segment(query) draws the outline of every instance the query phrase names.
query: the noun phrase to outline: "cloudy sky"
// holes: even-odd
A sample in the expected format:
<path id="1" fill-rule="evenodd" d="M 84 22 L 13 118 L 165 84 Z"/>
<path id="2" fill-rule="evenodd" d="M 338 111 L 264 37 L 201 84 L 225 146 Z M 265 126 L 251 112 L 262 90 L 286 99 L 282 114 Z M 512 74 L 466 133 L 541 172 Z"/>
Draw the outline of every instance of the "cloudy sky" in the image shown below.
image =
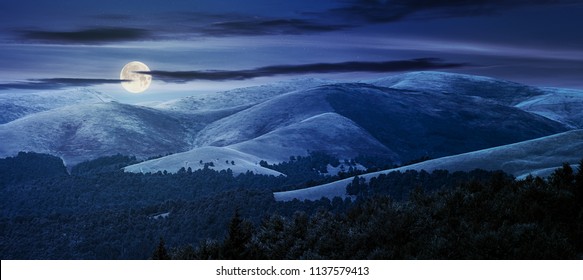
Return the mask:
<path id="1" fill-rule="evenodd" d="M 0 4 L 0 94 L 25 90 L 49 90 L 74 87 L 89 87 L 106 93 L 122 101 L 163 100 L 180 96 L 301 77 L 313 77 L 343 80 L 380 77 L 408 71 L 433 70 L 483 75 L 536 85 L 583 88 L 583 1 L 559 0 L 410 0 L 313 0 L 309 1 L 257 0 L 238 1 L 232 0 L 99 0 L 54 1 L 4 0 Z M 154 82 L 148 91 L 137 95 L 126 92 L 119 84 L 119 72 L 126 63 L 135 60 L 142 61 L 150 67 Z"/>

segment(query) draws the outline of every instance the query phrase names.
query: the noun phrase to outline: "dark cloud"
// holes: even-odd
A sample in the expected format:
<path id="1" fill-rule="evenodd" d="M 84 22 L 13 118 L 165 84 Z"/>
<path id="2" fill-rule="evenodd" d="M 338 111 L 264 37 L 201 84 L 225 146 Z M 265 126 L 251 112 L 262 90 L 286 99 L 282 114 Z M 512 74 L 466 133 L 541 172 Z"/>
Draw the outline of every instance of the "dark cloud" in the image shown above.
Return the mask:
<path id="1" fill-rule="evenodd" d="M 187 18 L 183 15 L 173 19 L 163 18 L 152 19 L 159 25 L 149 25 L 150 29 L 117 27 L 113 28 L 90 28 L 73 31 L 58 31 L 30 30 L 18 31 L 19 37 L 27 41 L 55 44 L 102 44 L 114 42 L 149 40 L 166 37 L 170 35 L 183 36 L 205 36 L 216 37 L 241 36 L 288 35 L 295 35 L 328 32 L 346 29 L 352 26 L 342 24 L 320 23 L 314 20 L 291 18 L 258 18 L 232 14 L 212 15 L 200 16 L 195 19 Z M 100 15 L 99 19 L 108 21 L 127 20 L 131 23 L 134 19 L 120 15 Z"/>
<path id="2" fill-rule="evenodd" d="M 271 35 L 279 35 L 315 33 L 335 31 L 352 27 L 348 25 L 336 24 L 323 24 L 303 19 L 249 19 L 247 20 L 241 20 L 227 21 L 211 24 L 196 31 L 204 35 L 211 36 L 230 36 L 237 35 L 248 36 Z"/>
<path id="3" fill-rule="evenodd" d="M 135 28 L 119 28 L 94 28 L 75 31 L 32 31 L 30 30 L 21 32 L 22 38 L 29 40 L 40 41 L 52 43 L 83 44 L 89 44 L 113 42 L 142 40 L 150 38 L 151 33 L 146 30 Z"/>
<path id="4" fill-rule="evenodd" d="M 576 3 L 581 3 L 577 0 L 440 0 L 338 0 L 341 4 L 339 8 L 333 9 L 323 12 L 302 12 L 303 18 L 266 18 L 246 17 L 242 15 L 233 14 L 213 15 L 218 21 L 206 22 L 193 31 L 205 36 L 250 36 L 292 34 L 294 35 L 327 32 L 343 30 L 368 24 L 386 23 L 415 18 L 445 18 L 494 14 L 515 8 L 537 5 L 554 5 Z"/>
<path id="5" fill-rule="evenodd" d="M 103 84 L 115 84 L 129 80 L 107 79 L 91 79 L 69 78 L 50 78 L 48 79 L 30 79 L 25 82 L 15 83 L 0 84 L 0 90 L 17 89 L 46 90 L 44 89 L 59 89 L 69 87 L 76 87 L 91 86 Z"/>
<path id="6" fill-rule="evenodd" d="M 464 63 L 453 63 L 443 62 L 439 59 L 435 58 L 420 58 L 419 59 L 376 62 L 357 62 L 325 63 L 294 65 L 279 65 L 263 67 L 252 69 L 232 71 L 220 71 L 216 70 L 202 71 L 142 71 L 137 73 L 147 74 L 151 75 L 158 80 L 169 82 L 184 82 L 196 80 L 210 80 L 214 81 L 233 80 L 242 80 L 260 77 L 265 77 L 279 75 L 287 75 L 317 73 L 317 74 L 326 73 L 365 72 L 389 72 L 439 69 L 465 67 L 469 65 Z"/>
<path id="7" fill-rule="evenodd" d="M 146 17 L 134 15 L 114 13 L 105 13 L 92 16 L 92 18 L 102 22 L 106 26 L 117 26 L 122 22 L 124 27 L 95 27 L 70 31 L 40 30 L 27 30 L 19 32 L 20 38 L 35 42 L 63 44 L 100 44 L 123 41 L 135 41 L 184 36 L 207 36 L 216 37 L 239 36 L 288 35 L 310 34 L 337 31 L 370 24 L 394 22 L 407 19 L 424 18 L 441 18 L 493 14 L 516 8 L 537 5 L 554 5 L 576 3 L 581 3 L 580 0 L 426 0 L 336 0 L 339 7 L 322 11 L 308 11 L 298 12 L 295 17 L 279 17 L 275 15 L 264 15 L 260 17 L 243 13 L 221 14 L 181 11 L 153 13 Z"/>
<path id="8" fill-rule="evenodd" d="M 338 8 L 328 11 L 327 16 L 337 17 L 371 23 L 383 23 L 392 22 L 408 18 L 420 17 L 421 18 L 442 18 L 493 14 L 515 8 L 520 7 L 526 7 L 536 5 L 553 5 L 577 3 L 577 0 L 474 0 L 470 1 L 466 0 L 433 0 L 429 1 L 425 0 L 341 0 L 342 6 Z"/>
<path id="9" fill-rule="evenodd" d="M 137 71 L 137 73 L 148 74 L 159 80 L 167 82 L 180 83 L 197 80 L 221 81 L 230 80 L 241 80 L 279 75 L 291 75 L 319 73 L 372 72 L 389 72 L 457 68 L 467 66 L 470 64 L 445 62 L 436 58 L 419 58 L 419 59 L 378 62 L 358 62 L 324 63 L 293 65 L 277 65 L 244 70 L 230 71 L 211 70 L 203 71 Z M 104 84 L 116 84 L 130 80 L 112 79 L 94 79 L 72 78 L 48 78 L 46 79 L 30 79 L 24 82 L 19 82 L 0 84 L 0 90 L 18 89 L 33 90 L 37 90 L 58 89 L 70 87 L 79 87 L 92 86 Z"/>

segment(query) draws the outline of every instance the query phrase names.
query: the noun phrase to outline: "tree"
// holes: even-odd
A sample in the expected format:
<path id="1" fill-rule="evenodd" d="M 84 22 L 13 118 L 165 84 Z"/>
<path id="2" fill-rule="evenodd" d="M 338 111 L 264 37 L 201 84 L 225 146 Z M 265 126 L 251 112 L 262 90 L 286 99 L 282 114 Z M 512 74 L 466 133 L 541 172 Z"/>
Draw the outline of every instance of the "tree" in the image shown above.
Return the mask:
<path id="1" fill-rule="evenodd" d="M 562 169 L 561 167 L 557 169 L 551 174 L 550 179 L 551 184 L 561 189 L 566 189 L 571 190 L 574 185 L 575 180 L 575 176 L 571 167 L 568 163 L 563 163 Z"/>
<path id="2" fill-rule="evenodd" d="M 355 176 L 352 181 L 346 188 L 348 196 L 349 195 L 364 195 L 366 191 L 367 185 L 365 179 L 358 176 Z"/>
<path id="3" fill-rule="evenodd" d="M 241 218 L 238 210 L 236 210 L 234 215 L 230 222 L 227 236 L 223 244 L 223 259 L 247 259 L 251 257 L 249 254 L 250 252 L 248 246 L 251 239 L 253 235 L 253 228 L 251 223 Z"/>
<path id="4" fill-rule="evenodd" d="M 580 206 L 583 206 L 583 159 L 581 159 L 579 163 L 579 165 L 577 173 L 575 176 L 574 194 L 576 198 L 576 199 Z"/>
<path id="5" fill-rule="evenodd" d="M 162 237 L 160 237 L 160 240 L 158 245 L 152 256 L 152 259 L 155 260 L 169 260 L 170 258 L 165 247 L 165 243 Z"/>

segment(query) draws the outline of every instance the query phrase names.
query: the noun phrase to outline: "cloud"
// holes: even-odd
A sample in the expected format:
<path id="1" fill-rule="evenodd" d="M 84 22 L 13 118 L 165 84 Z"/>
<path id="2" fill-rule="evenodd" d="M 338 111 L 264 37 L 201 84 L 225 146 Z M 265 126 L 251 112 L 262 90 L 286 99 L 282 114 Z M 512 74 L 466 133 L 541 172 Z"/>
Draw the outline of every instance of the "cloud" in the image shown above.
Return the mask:
<path id="1" fill-rule="evenodd" d="M 336 17 L 370 23 L 383 23 L 392 22 L 415 17 L 426 18 L 442 18 L 483 15 L 493 14 L 515 8 L 520 7 L 526 7 L 536 5 L 554 5 L 576 3 L 576 0 L 475 0 L 471 1 L 465 0 L 436 0 L 432 1 L 420 0 L 341 0 L 342 6 L 328 11 L 326 15 Z"/>
<path id="2" fill-rule="evenodd" d="M 197 35 L 218 37 L 229 36 L 293 35 L 318 33 L 344 30 L 368 24 L 386 23 L 415 18 L 444 18 L 493 14 L 515 8 L 536 5 L 553 5 L 574 3 L 578 0 L 477 0 L 471 1 L 463 0 L 336 0 L 341 3 L 340 7 L 322 12 L 302 12 L 303 18 L 279 18 L 251 17 L 238 14 L 207 15 L 206 19 L 213 18 L 210 22 L 199 22 L 199 26 L 193 28 L 193 34 Z"/>
<path id="3" fill-rule="evenodd" d="M 114 84 L 126 81 L 128 80 L 110 79 L 91 79 L 69 78 L 49 78 L 47 79 L 30 79 L 25 82 L 13 83 L 0 84 L 0 90 L 17 89 L 45 90 L 48 89 L 59 89 L 69 87 L 76 87 L 91 86 L 103 84 Z"/>
<path id="4" fill-rule="evenodd" d="M 151 35 L 149 31 L 143 29 L 133 28 L 125 28 L 113 27 L 111 28 L 93 28 L 74 31 L 33 31 L 29 30 L 25 31 L 21 31 L 21 37 L 28 40 L 32 40 L 52 43 L 85 44 L 105 43 L 109 42 L 130 41 L 149 39 Z"/>
<path id="5" fill-rule="evenodd" d="M 467 63 L 459 63 L 443 62 L 439 59 L 435 58 L 419 58 L 419 59 L 378 62 L 353 62 L 331 63 L 322 63 L 295 65 L 278 65 L 262 67 L 252 69 L 231 71 L 225 70 L 187 71 L 135 71 L 138 73 L 152 75 L 155 79 L 171 83 L 181 83 L 198 80 L 218 81 L 237 80 L 243 80 L 261 77 L 266 77 L 280 75 L 318 74 L 329 73 L 362 72 L 375 72 L 379 73 L 388 72 L 423 70 L 454 68 L 469 66 Z M 19 82 L 0 84 L 0 90 L 18 89 L 29 90 L 41 90 L 60 89 L 70 87 L 79 87 L 92 86 L 104 84 L 116 84 L 130 80 L 112 79 L 57 78 L 48 78 L 44 79 L 30 79 L 23 82 Z"/>
<path id="6" fill-rule="evenodd" d="M 246 20 L 236 20 L 214 23 L 203 27 L 197 31 L 203 35 L 212 36 L 248 36 L 271 35 L 293 35 L 311 33 L 327 32 L 341 30 L 352 27 L 348 25 L 338 24 L 323 24 L 304 19 L 250 19 Z"/>
<path id="7" fill-rule="evenodd" d="M 279 75 L 286 75 L 334 73 L 357 72 L 389 72 L 440 69 L 464 67 L 469 65 L 464 63 L 448 63 L 436 58 L 419 58 L 419 59 L 378 62 L 353 62 L 331 63 L 323 63 L 296 65 L 279 65 L 263 67 L 253 69 L 230 71 L 213 70 L 201 71 L 140 71 L 139 73 L 151 75 L 158 80 L 179 83 L 190 81 L 199 80 L 221 81 L 228 80 L 242 80 Z"/>
<path id="8" fill-rule="evenodd" d="M 291 17 L 262 16 L 238 14 L 218 14 L 180 11 L 155 13 L 145 18 L 127 14 L 97 14 L 92 17 L 100 23 L 94 27 L 69 31 L 55 30 L 26 30 L 18 32 L 19 38 L 31 41 L 55 44 L 102 44 L 112 42 L 148 40 L 166 38 L 179 38 L 203 36 L 216 37 L 239 36 L 294 35 L 339 31 L 370 24 L 385 23 L 418 18 L 442 18 L 494 14 L 515 8 L 536 5 L 554 5 L 580 3 L 579 0 L 433 0 L 335 0 L 338 4 L 337 8 L 320 11 L 302 11 Z M 121 20 L 125 23 L 126 27 L 99 27 L 103 25 L 117 26 Z"/>
<path id="9" fill-rule="evenodd" d="M 60 31 L 32 30 L 16 31 L 19 38 L 28 41 L 55 44 L 103 44 L 115 42 L 151 40 L 165 38 L 171 35 L 181 38 L 185 36 L 225 37 L 232 36 L 296 35 L 328 32 L 346 29 L 353 26 L 343 24 L 321 23 L 313 20 L 294 18 L 260 18 L 231 14 L 213 15 L 200 16 L 196 19 L 179 14 L 175 19 L 162 18 L 154 18 L 152 22 L 145 26 L 149 29 L 124 27 L 98 28 L 89 28 L 72 31 Z M 99 20 L 113 21 L 122 15 L 100 15 Z M 173 26 L 170 30 L 168 26 Z"/>

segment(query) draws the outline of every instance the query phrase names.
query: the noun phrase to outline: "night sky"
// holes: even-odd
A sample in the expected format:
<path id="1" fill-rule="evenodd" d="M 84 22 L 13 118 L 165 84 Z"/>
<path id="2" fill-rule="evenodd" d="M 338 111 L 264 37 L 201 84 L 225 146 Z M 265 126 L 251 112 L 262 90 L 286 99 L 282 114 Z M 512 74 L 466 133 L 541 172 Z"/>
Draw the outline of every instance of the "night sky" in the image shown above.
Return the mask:
<path id="1" fill-rule="evenodd" d="M 91 0 L 62 1 L 2 0 L 0 4 L 0 94 L 13 94 L 25 90 L 48 90 L 87 87 L 104 92 L 121 101 L 134 102 L 171 99 L 180 96 L 303 77 L 351 80 L 375 78 L 408 71 L 431 70 L 483 75 L 534 85 L 566 87 L 583 89 L 583 1 L 521 0 L 492 1 L 442 0 L 384 0 L 287 1 L 275 0 L 220 1 L 214 0 L 143 0 L 139 1 Z M 119 72 L 126 63 L 136 60 L 146 63 L 152 71 L 154 84 L 142 94 L 131 94 L 123 90 L 119 82 Z"/>

